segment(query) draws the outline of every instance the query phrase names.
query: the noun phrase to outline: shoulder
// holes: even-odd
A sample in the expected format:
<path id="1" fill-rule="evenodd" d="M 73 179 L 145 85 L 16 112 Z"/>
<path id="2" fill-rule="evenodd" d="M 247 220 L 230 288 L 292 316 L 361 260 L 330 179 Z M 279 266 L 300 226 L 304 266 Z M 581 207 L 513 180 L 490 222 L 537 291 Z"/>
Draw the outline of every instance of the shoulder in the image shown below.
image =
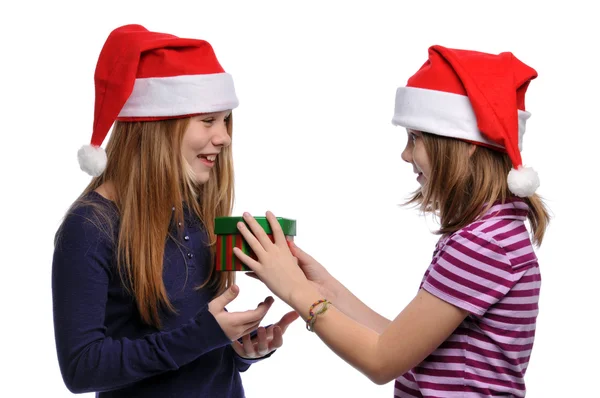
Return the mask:
<path id="1" fill-rule="evenodd" d="M 118 227 L 119 216 L 115 204 L 96 193 L 92 192 L 81 197 L 74 202 L 65 215 L 55 237 L 55 244 L 74 242 L 100 242 L 105 241 L 112 242 L 115 237 L 116 230 Z"/>
<path id="2" fill-rule="evenodd" d="M 522 265 L 536 261 L 529 233 L 523 219 L 510 217 L 490 217 L 475 222 L 441 240 L 440 251 L 455 253 L 465 260 L 474 264 L 482 264 L 493 265 L 496 269 L 512 272 Z"/>

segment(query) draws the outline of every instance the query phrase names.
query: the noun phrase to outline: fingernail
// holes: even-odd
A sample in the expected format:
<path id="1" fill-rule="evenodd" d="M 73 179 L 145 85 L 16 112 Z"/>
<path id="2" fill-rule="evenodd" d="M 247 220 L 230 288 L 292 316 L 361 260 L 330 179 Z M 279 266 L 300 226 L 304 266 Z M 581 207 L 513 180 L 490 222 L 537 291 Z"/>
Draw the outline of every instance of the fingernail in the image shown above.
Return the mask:
<path id="1" fill-rule="evenodd" d="M 248 212 L 244 212 L 243 215 L 245 217 L 251 217 L 250 213 Z"/>
<path id="2" fill-rule="evenodd" d="M 242 222 L 238 222 L 237 225 L 238 229 L 240 229 L 244 227 L 244 223 Z"/>

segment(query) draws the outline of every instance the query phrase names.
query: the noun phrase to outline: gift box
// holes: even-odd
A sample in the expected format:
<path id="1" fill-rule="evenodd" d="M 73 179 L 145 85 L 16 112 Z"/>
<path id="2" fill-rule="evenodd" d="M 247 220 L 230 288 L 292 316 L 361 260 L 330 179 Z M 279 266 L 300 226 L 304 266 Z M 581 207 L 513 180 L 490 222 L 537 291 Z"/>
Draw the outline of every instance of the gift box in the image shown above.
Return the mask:
<path id="1" fill-rule="evenodd" d="M 237 257 L 233 252 L 233 248 L 237 247 L 256 261 L 257 257 L 239 231 L 237 227 L 238 222 L 244 222 L 243 217 L 216 217 L 214 231 L 216 238 L 216 270 L 221 271 L 251 271 Z M 277 217 L 277 219 L 287 240 L 291 242 L 296 234 L 296 221 L 291 219 Z M 254 217 L 272 241 L 274 241 L 271 228 L 266 217 Z"/>

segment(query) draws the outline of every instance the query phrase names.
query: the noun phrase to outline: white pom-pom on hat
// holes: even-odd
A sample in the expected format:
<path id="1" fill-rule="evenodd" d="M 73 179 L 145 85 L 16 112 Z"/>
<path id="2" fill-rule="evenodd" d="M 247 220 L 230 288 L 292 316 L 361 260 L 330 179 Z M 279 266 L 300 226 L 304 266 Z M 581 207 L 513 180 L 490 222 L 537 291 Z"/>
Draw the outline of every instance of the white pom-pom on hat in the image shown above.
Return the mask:
<path id="1" fill-rule="evenodd" d="M 507 177 L 509 190 L 514 194 L 520 197 L 529 197 L 533 195 L 539 186 L 540 182 L 538 174 L 534 169 L 529 167 L 520 166 L 516 169 L 512 168 Z"/>
<path id="2" fill-rule="evenodd" d="M 393 124 L 446 137 L 450 137 L 498 150 L 507 154 L 512 164 L 512 169 L 507 177 L 508 187 L 513 194 L 520 197 L 531 197 L 540 185 L 539 177 L 533 169 L 522 166 L 522 141 L 527 121 L 531 115 L 525 108 L 525 95 L 531 81 L 537 77 L 537 71 L 519 60 L 514 54 L 507 52 L 492 54 L 460 49 L 453 49 L 435 44 L 428 49 L 429 58 L 414 75 L 410 77 L 406 86 L 397 88 Z"/>
<path id="3" fill-rule="evenodd" d="M 96 177 L 101 175 L 105 168 L 107 163 L 107 156 L 105 151 L 103 148 L 91 145 L 84 145 L 79 149 L 78 154 L 78 158 L 79 164 L 81 169 L 90 175 Z"/>

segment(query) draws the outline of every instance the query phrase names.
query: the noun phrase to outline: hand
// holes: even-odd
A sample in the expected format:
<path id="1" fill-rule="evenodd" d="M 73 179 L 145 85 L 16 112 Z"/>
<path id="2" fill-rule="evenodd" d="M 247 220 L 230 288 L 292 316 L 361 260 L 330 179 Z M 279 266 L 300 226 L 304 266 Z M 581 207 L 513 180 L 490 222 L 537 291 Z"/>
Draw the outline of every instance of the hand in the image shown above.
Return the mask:
<path id="1" fill-rule="evenodd" d="M 330 301 L 335 302 L 338 292 L 342 286 L 320 263 L 300 248 L 292 241 L 288 241 L 289 246 L 292 254 L 297 258 L 299 266 L 308 280 L 312 283 L 322 296 Z M 244 275 L 260 280 L 252 270 Z"/>
<path id="2" fill-rule="evenodd" d="M 292 254 L 289 248 L 288 243 L 276 218 L 270 211 L 266 215 L 273 233 L 274 242 L 269 238 L 263 229 L 250 214 L 244 213 L 244 219 L 248 227 L 243 222 L 238 223 L 238 228 L 250 247 L 256 255 L 258 262 L 245 254 L 237 247 L 233 249 L 235 255 L 247 266 L 256 273 L 260 280 L 276 295 L 292 307 L 292 298 L 295 292 L 299 292 L 306 288 L 314 289 L 298 265 L 297 260 Z"/>
<path id="3" fill-rule="evenodd" d="M 293 311 L 284 315 L 279 322 L 267 328 L 259 327 L 257 330 L 256 336 L 252 338 L 250 334 L 247 334 L 242 337 L 242 343 L 236 340 L 232 344 L 235 351 L 240 357 L 250 359 L 263 357 L 281 347 L 283 343 L 283 335 L 289 325 L 299 317 L 297 312 Z"/>
<path id="4" fill-rule="evenodd" d="M 274 300 L 272 297 L 267 297 L 265 301 L 260 303 L 255 310 L 249 310 L 242 312 L 229 312 L 225 310 L 225 306 L 233 301 L 239 295 L 239 287 L 236 285 L 231 285 L 224 293 L 212 300 L 209 304 L 208 308 L 228 338 L 232 341 L 234 341 L 247 334 L 257 329 L 260 323 L 270 308 Z"/>

